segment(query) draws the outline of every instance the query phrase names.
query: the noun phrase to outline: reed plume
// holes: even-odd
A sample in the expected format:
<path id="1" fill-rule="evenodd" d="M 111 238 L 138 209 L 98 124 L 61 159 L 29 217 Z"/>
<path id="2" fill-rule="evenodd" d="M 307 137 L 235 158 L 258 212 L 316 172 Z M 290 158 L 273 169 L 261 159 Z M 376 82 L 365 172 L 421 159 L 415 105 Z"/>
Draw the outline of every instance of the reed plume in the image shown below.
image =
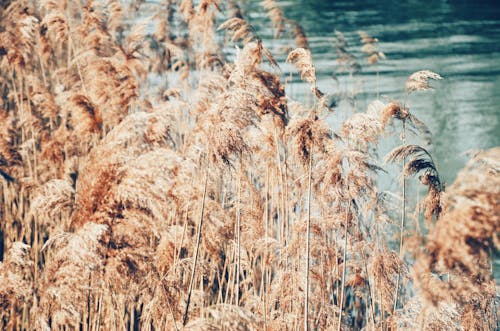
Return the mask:
<path id="1" fill-rule="evenodd" d="M 466 329 L 473 329 L 480 326 L 487 330 L 493 330 L 496 326 L 493 300 L 495 296 L 494 283 L 489 262 L 492 251 L 499 249 L 498 208 L 498 147 L 477 154 L 459 174 L 456 181 L 448 188 L 446 198 L 447 209 L 438 221 L 425 246 L 425 251 L 419 252 L 415 270 L 419 288 L 425 301 L 436 306 L 451 299 L 459 305 L 460 319 L 455 321 Z"/>
<path id="2" fill-rule="evenodd" d="M 283 12 L 280 8 L 275 0 L 262 0 L 261 3 L 262 7 L 266 10 L 272 24 L 272 26 L 275 30 L 275 37 L 279 37 L 285 28 L 285 18 Z"/>
<path id="3" fill-rule="evenodd" d="M 409 93 L 416 91 L 424 91 L 432 89 L 429 82 L 431 80 L 441 80 L 442 78 L 440 75 L 429 70 L 423 70 L 414 73 L 408 77 L 405 87 L 406 91 Z"/>
<path id="4" fill-rule="evenodd" d="M 310 52 L 306 49 L 302 48 L 297 48 L 289 53 L 285 62 L 294 63 L 299 71 L 303 80 L 315 86 L 316 82 L 316 73 L 315 68 L 313 64 L 312 59 Z"/>
<path id="5" fill-rule="evenodd" d="M 419 178 L 420 182 L 428 187 L 428 194 L 424 201 L 425 217 L 430 223 L 433 215 L 438 219 L 442 210 L 441 198 L 443 187 L 435 164 L 429 152 L 420 146 L 414 145 L 398 146 L 386 156 L 386 161 L 391 162 L 396 162 L 407 158 L 407 161 L 403 170 L 403 176 L 411 176 L 421 172 L 423 173 Z"/>
<path id="6" fill-rule="evenodd" d="M 14 329 L 19 329 L 29 327 L 25 320 L 17 316 L 27 314 L 27 306 L 33 304 L 33 299 L 34 277 L 33 273 L 34 263 L 30 257 L 30 253 L 31 247 L 21 242 L 14 242 L 8 251 L 2 262 L 0 262 L 0 305 L 2 309 L 0 316 L 3 328 Z"/>
<path id="7" fill-rule="evenodd" d="M 313 64 L 314 51 L 300 22 L 287 19 L 288 5 L 269 0 L 261 1 L 276 39 L 270 44 L 260 18 L 242 1 L 94 1 L 15 0 L 0 3 L 0 319 L 0 330 L 293 330 L 297 329 L 324 330 L 495 330 L 497 303 L 492 261 L 498 249 L 498 148 L 477 153 L 451 186 L 446 188 L 431 147 L 417 145 L 421 136 L 429 143 L 430 131 L 407 102 L 413 92 L 426 90 L 441 76 L 426 70 L 411 74 L 406 83 L 403 102 L 394 100 L 366 102 L 357 75 L 364 67 L 384 58 L 377 39 L 362 31 L 357 35 L 335 31 L 335 74 L 354 88 L 321 92 L 317 86 L 328 81 Z M 403 197 L 385 187 L 395 169 L 381 164 L 379 152 L 387 147 L 385 132 L 402 123 L 402 145 L 389 152 L 386 163 L 403 163 Z M 411 199 L 416 176 L 429 192 L 421 202 Z M 279 67 L 297 69 L 303 83 L 287 79 Z M 296 43 L 286 58 L 274 48 Z"/>

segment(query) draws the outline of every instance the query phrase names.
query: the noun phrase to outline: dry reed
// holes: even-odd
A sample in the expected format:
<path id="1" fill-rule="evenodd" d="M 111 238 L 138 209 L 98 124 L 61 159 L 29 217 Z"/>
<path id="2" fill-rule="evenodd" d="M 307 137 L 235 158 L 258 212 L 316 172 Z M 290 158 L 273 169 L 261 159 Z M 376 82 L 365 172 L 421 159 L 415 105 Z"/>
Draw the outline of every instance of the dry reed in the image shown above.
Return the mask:
<path id="1" fill-rule="evenodd" d="M 353 105 L 334 133 L 329 118 L 334 103 L 355 100 L 355 92 L 326 94 L 317 88 L 319 78 L 306 34 L 298 22 L 287 19 L 279 1 L 261 1 L 277 38 L 294 38 L 296 46 L 282 62 L 245 15 L 246 5 L 237 1 L 191 0 L 154 2 L 19 0 L 0 3 L 0 229 L 0 330 L 362 330 L 496 330 L 498 299 L 491 263 L 499 247 L 499 148 L 476 154 L 449 188 L 441 180 L 429 147 L 419 146 L 421 138 L 430 143 L 430 129 L 412 114 L 406 102 L 375 100 L 364 112 Z M 379 192 L 378 175 L 398 177 L 379 166 L 378 143 L 391 124 L 402 124 L 402 145 L 390 152 L 385 161 L 402 164 L 403 193 Z M 336 74 L 354 79 L 362 66 L 343 33 L 336 31 Z M 296 101 L 279 66 L 292 63 L 314 94 L 313 102 Z M 426 69 L 408 76 L 403 95 L 431 89 L 429 82 L 442 77 Z M 370 66 L 385 58 L 376 39 L 361 31 L 359 43 Z M 429 192 L 422 202 L 410 200 L 406 190 L 415 174 Z M 146 24 L 134 24 L 143 12 L 154 13 Z M 409 237 L 421 218 L 426 220 L 424 231 Z M 409 222 L 412 208 L 417 224 Z"/>

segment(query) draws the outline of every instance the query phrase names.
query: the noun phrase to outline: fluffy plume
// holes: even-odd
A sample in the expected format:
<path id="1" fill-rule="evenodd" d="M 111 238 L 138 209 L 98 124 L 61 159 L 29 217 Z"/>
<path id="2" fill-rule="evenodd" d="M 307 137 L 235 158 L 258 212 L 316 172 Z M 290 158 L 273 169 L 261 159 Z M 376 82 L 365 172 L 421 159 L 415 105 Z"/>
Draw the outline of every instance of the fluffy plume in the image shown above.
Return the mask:
<path id="1" fill-rule="evenodd" d="M 343 123 L 342 131 L 342 135 L 347 139 L 352 142 L 352 148 L 358 148 L 364 150 L 368 150 L 368 143 L 376 143 L 378 138 L 382 131 L 382 125 L 377 117 L 367 113 L 356 113 L 349 119 Z"/>
<path id="2" fill-rule="evenodd" d="M 268 15 L 271 20 L 273 28 L 275 28 L 275 37 L 279 37 L 284 29 L 285 27 L 285 19 L 284 15 L 282 11 L 275 0 L 262 0 L 261 3 L 262 7 L 266 10 Z"/>
<path id="3" fill-rule="evenodd" d="M 227 30 L 232 32 L 231 40 L 233 41 L 242 40 L 245 44 L 251 41 L 255 38 L 254 29 L 242 18 L 235 17 L 229 19 L 223 23 L 218 27 L 218 30 Z"/>
<path id="4" fill-rule="evenodd" d="M 323 151 L 328 142 L 331 138 L 331 131 L 325 126 L 324 122 L 309 117 L 309 118 L 297 120 L 293 121 L 288 128 L 287 135 L 293 139 L 293 143 L 292 147 L 296 154 L 298 159 L 304 166 L 308 164 L 311 151 L 312 148 L 317 151 Z"/>
<path id="5" fill-rule="evenodd" d="M 435 177 L 431 179 L 435 182 L 432 184 L 441 187 L 436 167 L 431 156 L 429 152 L 423 148 L 417 145 L 403 145 L 405 146 L 400 146 L 391 151 L 386 157 L 386 162 L 399 162 L 405 159 L 409 159 L 406 164 L 403 170 L 403 174 L 406 176 L 410 176 L 415 174 L 421 171 L 425 171 L 426 174 L 432 175 Z"/>
<path id="6" fill-rule="evenodd" d="M 372 259 L 369 269 L 374 278 L 374 284 L 382 296 L 382 306 L 389 312 L 392 308 L 394 297 L 396 290 L 397 278 L 401 275 L 405 275 L 408 271 L 404 263 L 401 259 L 395 252 L 384 249 L 384 250 L 376 254 Z"/>
<path id="7" fill-rule="evenodd" d="M 430 235 L 425 250 L 418 254 L 418 259 L 415 269 L 419 287 L 425 300 L 436 305 L 451 298 L 461 307 L 461 324 L 464 329 L 473 329 L 480 326 L 486 330 L 496 329 L 491 323 L 495 309 L 493 301 L 495 297 L 495 288 L 490 266 L 491 251 L 500 249 L 499 208 L 499 149 L 493 148 L 474 157 L 458 175 L 456 180 L 447 191 L 447 202 L 449 208 L 438 221 L 434 230 Z"/>
<path id="8" fill-rule="evenodd" d="M 498 301 L 490 264 L 498 245 L 498 150 L 478 153 L 447 193 L 428 150 L 406 142 L 406 133 L 430 134 L 405 103 L 374 100 L 363 113 L 358 106 L 368 104 L 363 86 L 375 86 L 374 75 L 364 75 L 362 85 L 355 76 L 366 65 L 385 58 L 376 39 L 361 31 L 358 36 L 335 31 L 335 74 L 342 74 L 333 94 L 320 92 L 307 35 L 300 23 L 286 18 L 279 0 L 259 1 L 270 20 L 270 31 L 256 12 L 244 13 L 252 8 L 237 0 L 128 1 L 114 0 L 11 0 L 0 4 L 0 313 L 0 330 L 281 330 L 359 330 L 432 329 L 495 330 Z M 392 182 L 391 173 L 381 174 L 378 139 L 394 120 L 403 126 L 404 145 L 389 153 L 388 162 L 404 162 L 403 177 L 416 175 L 430 192 L 421 202 L 378 188 Z M 272 51 L 286 49 L 288 68 L 295 66 L 312 93 L 302 90 L 304 84 L 282 75 Z M 405 94 L 430 88 L 429 81 L 441 77 L 427 70 L 410 76 Z M 283 38 L 272 42 L 273 50 L 257 33 L 262 30 Z M 394 218 L 401 204 L 402 218 L 398 233 Z M 400 253 L 393 252 L 395 234 L 400 234 Z M 427 227 L 420 230 L 422 204 Z M 413 193 L 415 181 L 407 180 L 405 188 Z"/>
<path id="9" fill-rule="evenodd" d="M 381 112 L 381 121 L 384 128 L 388 122 L 393 118 L 397 119 L 409 124 L 410 128 L 418 130 L 423 136 L 427 144 L 429 144 L 431 140 L 430 137 L 431 133 L 428 127 L 421 121 L 412 114 L 410 112 L 409 108 L 403 106 L 401 103 L 392 101 L 387 104 L 383 108 Z"/>
<path id="10" fill-rule="evenodd" d="M 62 43 L 67 41 L 68 35 L 68 26 L 66 18 L 63 14 L 59 13 L 52 13 L 47 15 L 46 15 L 41 23 L 43 28 L 47 29 L 48 33 L 52 35 L 56 42 Z"/>
<path id="11" fill-rule="evenodd" d="M 13 117 L 6 112 L 0 110 L 0 130 L 1 134 L 0 141 L 0 173 L 5 180 L 11 182 L 15 179 L 16 165 L 20 165 L 22 158 L 15 146 L 16 128 Z"/>
<path id="12" fill-rule="evenodd" d="M 409 76 L 406 82 L 405 89 L 409 93 L 416 91 L 421 91 L 430 90 L 433 88 L 429 84 L 429 80 L 440 80 L 443 78 L 438 74 L 428 70 L 423 70 L 414 73 Z"/>
<path id="13" fill-rule="evenodd" d="M 70 214 L 74 201 L 74 189 L 68 180 L 55 179 L 48 182 L 42 186 L 37 194 L 33 199 L 31 210 L 33 214 L 37 217 L 48 219 L 53 219 L 61 213 Z"/>
<path id="14" fill-rule="evenodd" d="M 287 57 L 286 62 L 290 63 L 294 63 L 299 71 L 303 80 L 315 86 L 316 81 L 316 77 L 315 68 L 313 64 L 311 54 L 309 50 L 302 48 L 297 48 L 290 52 Z"/>
<path id="15" fill-rule="evenodd" d="M 400 162 L 406 160 L 402 175 L 405 176 L 412 176 L 418 173 L 422 172 L 422 174 L 419 178 L 421 183 L 428 187 L 428 196 L 424 199 L 425 217 L 429 222 L 434 214 L 438 219 L 442 210 L 442 206 L 441 199 L 443 188 L 436 166 L 429 152 L 420 146 L 416 145 L 403 145 L 392 150 L 386 157 L 386 162 Z"/>
<path id="16" fill-rule="evenodd" d="M 33 262 L 30 257 L 30 246 L 20 242 L 14 242 L 4 258 L 4 262 L 0 262 L 0 307 L 2 307 L 2 311 L 0 315 L 4 319 L 9 321 L 8 326 L 15 329 L 15 316 L 9 316 L 9 314 L 16 314 L 22 311 L 22 304 L 32 304 L 33 278 Z"/>
<path id="17" fill-rule="evenodd" d="M 371 65 L 377 63 L 381 59 L 386 59 L 385 54 L 379 51 L 377 44 L 379 40 L 376 38 L 371 37 L 364 31 L 358 31 L 360 39 L 363 44 L 361 51 L 366 54 L 367 58 L 366 57 L 367 63 Z"/>
<path id="18" fill-rule="evenodd" d="M 61 236 L 50 242 L 51 247 L 55 248 L 53 255 L 49 257 L 39 288 L 40 293 L 39 311 L 35 323 L 39 329 L 45 326 L 53 328 L 59 328 L 70 325 L 77 326 L 82 318 L 82 312 L 87 310 L 88 301 L 97 295 L 98 288 L 103 286 L 101 282 L 103 262 L 103 253 L 100 241 L 108 229 L 104 226 L 93 223 L 88 223 L 75 233 Z"/>

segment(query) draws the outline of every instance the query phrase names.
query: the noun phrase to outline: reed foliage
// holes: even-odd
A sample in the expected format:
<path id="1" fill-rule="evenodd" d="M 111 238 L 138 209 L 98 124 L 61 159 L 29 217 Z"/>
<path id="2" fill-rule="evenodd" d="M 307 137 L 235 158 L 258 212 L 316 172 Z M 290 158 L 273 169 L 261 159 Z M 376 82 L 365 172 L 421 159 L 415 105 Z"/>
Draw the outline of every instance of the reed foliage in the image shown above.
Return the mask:
<path id="1" fill-rule="evenodd" d="M 339 91 L 320 91 L 306 33 L 297 22 L 287 19 L 277 0 L 261 1 L 275 35 L 297 42 L 284 57 L 264 43 L 236 0 L 162 1 L 73 0 L 1 1 L 0 8 L 0 330 L 341 330 L 496 330 L 498 298 L 491 262 L 500 245 L 500 149 L 479 152 L 446 189 L 428 146 L 430 130 L 411 113 L 411 106 L 400 100 L 375 100 L 365 109 L 352 107 L 333 131 L 330 118 L 336 104 L 353 97 Z M 354 77 L 362 67 L 342 33 L 336 32 L 337 73 Z M 413 74 L 401 86 L 402 95 L 432 89 L 428 82 L 442 77 L 426 69 Z M 360 31 L 362 51 L 369 66 L 386 59 L 376 39 Z M 402 143 L 383 160 L 378 153 L 378 142 L 399 131 L 402 122 Z M 403 179 L 403 193 L 381 191 L 377 182 L 381 176 Z M 420 185 L 412 177 L 417 177 L 429 194 L 420 201 L 407 197 L 406 185 Z M 305 86 L 305 98 L 296 98 L 286 87 Z M 284 72 L 284 67 L 305 84 L 295 84 Z M 400 175 L 388 164 L 403 165 Z M 151 12 L 146 22 L 136 18 Z"/>

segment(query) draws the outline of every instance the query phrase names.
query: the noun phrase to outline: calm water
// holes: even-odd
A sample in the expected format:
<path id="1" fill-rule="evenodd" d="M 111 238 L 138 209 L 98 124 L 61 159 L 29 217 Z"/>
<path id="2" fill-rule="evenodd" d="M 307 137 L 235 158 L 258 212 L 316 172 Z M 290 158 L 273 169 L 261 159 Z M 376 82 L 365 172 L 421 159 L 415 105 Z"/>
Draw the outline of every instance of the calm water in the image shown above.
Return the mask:
<path id="1" fill-rule="evenodd" d="M 485 149 L 500 145 L 500 3 L 484 1 L 329 1 L 322 0 L 292 0 L 279 2 L 287 17 L 298 21 L 304 28 L 308 36 L 319 79 L 317 84 L 326 94 L 355 89 L 359 92 L 355 108 L 360 111 L 379 94 L 402 100 L 406 78 L 413 72 L 424 69 L 435 71 L 443 76 L 443 81 L 434 83 L 435 91 L 413 95 L 408 101 L 412 112 L 428 125 L 433 135 L 430 148 L 444 182 L 451 184 L 468 158 L 463 152 L 476 149 Z M 343 32 L 363 67 L 356 79 L 341 75 L 337 82 L 331 77 L 336 67 L 335 30 Z M 264 40 L 266 45 L 275 50 L 293 46 L 293 40 L 273 40 L 268 21 L 256 0 L 247 1 L 246 13 Z M 370 35 L 379 39 L 379 49 L 386 54 L 387 59 L 373 66 L 366 65 L 359 50 L 361 46 L 357 30 L 364 30 Z M 289 88 L 292 95 L 299 99 L 304 98 L 307 88 L 296 87 L 302 83 L 297 82 Z M 496 279 L 500 280 L 500 259 L 496 258 Z M 397 191 L 398 184 L 394 180 L 389 185 L 391 190 Z M 394 143 L 381 147 L 383 153 L 393 147 Z M 285 73 L 293 68 L 284 66 Z"/>
<path id="2" fill-rule="evenodd" d="M 484 149 L 500 145 L 500 3 L 480 1 L 349 1 L 292 0 L 279 2 L 288 17 L 296 20 L 302 24 L 308 36 L 319 78 L 318 86 L 327 93 L 334 93 L 343 88 L 341 76 L 339 84 L 331 77 L 336 65 L 335 30 L 343 32 L 354 50 L 360 48 L 357 30 L 363 30 L 380 40 L 379 49 L 386 54 L 387 59 L 374 66 L 368 66 L 360 59 L 363 68 L 355 83 L 345 77 L 345 81 L 351 82 L 360 91 L 358 109 L 362 110 L 366 102 L 376 98 L 377 93 L 398 99 L 402 99 L 402 92 L 407 76 L 418 70 L 429 69 L 442 75 L 445 79 L 434 84 L 436 91 L 429 93 L 423 93 L 410 97 L 408 102 L 413 113 L 427 124 L 433 133 L 432 151 L 444 179 L 448 183 L 452 183 L 458 170 L 463 167 L 467 159 L 463 152 L 473 149 Z M 257 1 L 251 1 L 247 13 L 258 24 L 263 18 L 263 14 L 256 14 Z M 266 44 L 277 47 L 294 45 L 291 41 L 280 41 L 266 40 Z M 271 31 L 267 29 L 259 31 L 266 39 L 271 38 Z M 377 70 L 380 75 L 377 83 Z"/>

